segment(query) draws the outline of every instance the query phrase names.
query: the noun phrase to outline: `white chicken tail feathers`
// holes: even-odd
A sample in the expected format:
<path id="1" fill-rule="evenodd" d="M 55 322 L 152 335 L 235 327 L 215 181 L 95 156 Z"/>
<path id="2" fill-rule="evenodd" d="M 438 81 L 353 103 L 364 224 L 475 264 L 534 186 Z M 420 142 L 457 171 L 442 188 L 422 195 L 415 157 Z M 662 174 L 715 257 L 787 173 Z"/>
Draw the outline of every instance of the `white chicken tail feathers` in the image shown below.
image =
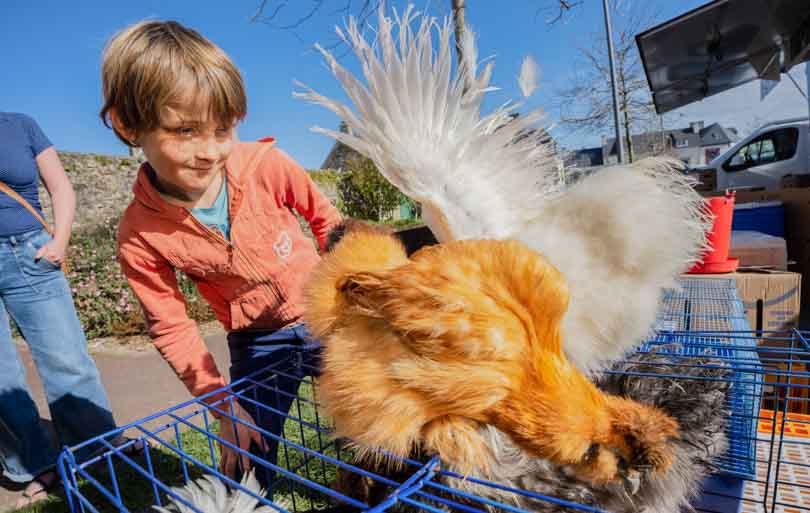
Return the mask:
<path id="1" fill-rule="evenodd" d="M 539 110 L 524 116 L 513 116 L 515 105 L 506 105 L 485 116 L 480 115 L 481 102 L 490 85 L 493 62 L 487 63 L 479 75 L 473 35 L 467 30 L 460 43 L 464 52 L 464 63 L 453 73 L 452 26 L 448 18 L 441 22 L 423 15 L 417 24 L 417 14 L 409 7 L 393 21 L 380 12 L 375 43 L 367 42 L 353 19 L 348 22 L 344 36 L 360 62 L 365 85 L 340 65 L 327 50 L 318 48 L 353 104 L 353 108 L 310 90 L 294 94 L 300 98 L 323 105 L 337 114 L 347 125 L 349 134 L 315 128 L 371 158 L 384 176 L 406 195 L 421 203 L 431 219 L 431 227 L 440 240 L 472 238 L 500 238 L 514 236 L 516 227 L 531 216 L 543 198 L 560 186 L 554 146 L 537 136 L 543 132 L 535 127 L 543 115 Z"/>
<path id="2" fill-rule="evenodd" d="M 231 491 L 217 478 L 211 475 L 206 475 L 202 478 L 190 482 L 184 487 L 171 488 L 182 500 L 172 498 L 170 505 L 166 508 L 155 506 L 155 510 L 161 513 L 270 513 L 275 510 L 267 506 L 257 507 L 259 501 L 254 495 L 263 496 L 265 495 L 252 471 L 244 475 L 241 483 L 241 487 Z"/>
<path id="3" fill-rule="evenodd" d="M 518 80 L 519 85 L 524 98 L 530 97 L 538 87 L 540 71 L 536 61 L 530 56 L 526 56 L 522 63 Z"/>
<path id="4" fill-rule="evenodd" d="M 666 159 L 646 159 L 632 165 L 607 168 L 587 176 L 549 204 L 543 215 L 525 228 L 525 241 L 544 254 L 566 275 L 571 295 L 569 309 L 564 320 L 564 351 L 583 371 L 596 372 L 640 343 L 652 331 L 663 290 L 675 286 L 675 276 L 689 269 L 706 247 L 706 230 L 710 227 L 711 217 L 705 209 L 705 202 L 692 188 L 689 180 L 681 171 L 679 162 Z"/>
<path id="5" fill-rule="evenodd" d="M 647 160 L 633 165 L 604 169 L 567 186 L 561 178 L 561 165 L 552 140 L 538 125 L 544 114 L 538 110 L 517 117 L 514 105 L 507 104 L 487 115 L 480 115 L 482 99 L 490 87 L 492 61 L 478 74 L 474 38 L 467 32 L 460 42 L 465 56 L 462 65 L 453 74 L 450 21 L 420 17 L 410 7 L 392 21 L 380 10 L 376 42 L 367 43 L 354 20 L 349 20 L 344 37 L 360 61 L 364 82 L 353 76 L 324 49 L 319 49 L 352 103 L 354 108 L 310 90 L 295 95 L 333 110 L 348 125 L 348 133 L 315 128 L 371 158 L 382 174 L 399 190 L 422 204 L 424 219 L 440 242 L 455 239 L 519 239 L 543 254 L 564 273 L 569 283 L 570 305 L 564 320 L 564 351 L 584 371 L 598 372 L 606 363 L 621 356 L 651 331 L 663 288 L 673 285 L 675 276 L 697 259 L 705 245 L 705 232 L 709 221 L 700 198 L 671 160 Z M 536 68 L 526 62 L 521 86 L 528 93 L 536 84 Z"/>

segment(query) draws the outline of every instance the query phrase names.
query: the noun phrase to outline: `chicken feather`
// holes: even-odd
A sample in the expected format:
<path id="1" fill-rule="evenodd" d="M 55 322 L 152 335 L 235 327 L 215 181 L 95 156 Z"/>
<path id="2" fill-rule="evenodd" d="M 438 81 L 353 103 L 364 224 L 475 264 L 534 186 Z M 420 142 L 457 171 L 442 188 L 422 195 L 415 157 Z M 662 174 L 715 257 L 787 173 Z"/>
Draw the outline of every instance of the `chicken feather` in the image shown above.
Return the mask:
<path id="1" fill-rule="evenodd" d="M 348 232 L 314 270 L 306 295 L 305 319 L 314 337 L 324 342 L 323 364 L 318 389 L 325 412 L 334 419 L 336 436 L 349 438 L 363 449 L 379 448 L 405 458 L 418 446 L 437 454 L 459 472 L 479 474 L 487 472 L 492 456 L 478 428 L 488 424 L 507 434 L 516 445 L 531 455 L 574 468 L 580 477 L 595 484 L 624 479 L 629 472 L 648 467 L 664 473 L 672 462 L 672 443 L 678 436 L 676 422 L 656 408 L 602 392 L 567 359 L 561 348 L 561 320 L 569 303 L 566 282 L 548 260 L 519 241 L 472 240 L 455 241 L 423 249 L 408 258 L 401 243 L 391 235 L 362 230 Z"/>
<path id="2" fill-rule="evenodd" d="M 571 300 L 563 322 L 563 349 L 570 360 L 584 372 L 596 375 L 650 334 L 663 288 L 674 286 L 674 278 L 697 260 L 706 248 L 705 234 L 711 219 L 700 196 L 693 189 L 677 160 L 648 159 L 629 165 L 611 167 L 586 176 L 567 186 L 559 181 L 559 159 L 553 142 L 528 136 L 545 116 L 540 109 L 515 117 L 519 104 L 507 104 L 486 115 L 480 114 L 482 100 L 490 88 L 492 61 L 478 74 L 475 41 L 470 33 L 461 42 L 465 63 L 452 74 L 451 23 L 424 16 L 409 8 L 392 20 L 380 10 L 375 42 L 367 42 L 355 20 L 350 19 L 345 32 L 339 31 L 360 62 L 365 84 L 356 78 L 325 49 L 319 49 L 355 108 L 307 89 L 294 95 L 332 110 L 348 125 L 347 133 L 315 128 L 369 157 L 392 184 L 423 207 L 423 217 L 440 242 L 468 239 L 518 239 L 542 254 L 567 277 Z"/>

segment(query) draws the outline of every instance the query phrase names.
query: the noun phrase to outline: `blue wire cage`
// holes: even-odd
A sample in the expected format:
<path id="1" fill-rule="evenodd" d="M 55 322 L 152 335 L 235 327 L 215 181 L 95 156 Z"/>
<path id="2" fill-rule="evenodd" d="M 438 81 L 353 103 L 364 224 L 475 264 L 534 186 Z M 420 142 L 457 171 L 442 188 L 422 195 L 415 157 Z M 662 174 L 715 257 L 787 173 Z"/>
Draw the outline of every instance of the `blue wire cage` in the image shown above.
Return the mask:
<path id="1" fill-rule="evenodd" d="M 743 304 L 736 292 L 736 285 L 732 279 L 716 279 L 694 278 L 681 281 L 679 290 L 669 291 L 665 294 L 657 325 L 657 334 L 649 341 L 638 348 L 638 352 L 647 352 L 662 346 L 673 349 L 685 364 L 699 356 L 710 356 L 731 366 L 732 374 L 728 379 L 732 384 L 728 396 L 728 409 L 731 413 L 727 427 L 728 451 L 718 462 L 719 469 L 730 475 L 745 478 L 755 478 L 756 456 L 755 443 L 762 392 L 761 378 L 762 366 L 758 356 L 756 338 L 752 337 Z M 672 369 L 676 377 L 678 369 Z"/>
<path id="2" fill-rule="evenodd" d="M 810 349 L 805 332 L 757 333 L 750 331 L 732 280 L 690 279 L 682 281 L 682 288 L 664 296 L 656 334 L 626 359 L 650 351 L 664 352 L 671 357 L 671 366 L 655 377 L 679 379 L 679 371 L 709 354 L 731 366 L 727 428 L 728 450 L 717 459 L 717 471 L 705 483 L 704 493 L 694 504 L 696 510 L 707 512 L 743 512 L 810 511 L 810 439 L 794 435 L 804 429 L 810 434 L 810 422 L 790 417 L 789 407 L 807 408 L 808 374 L 803 362 L 810 362 Z M 294 352 L 289 359 L 227 386 L 228 396 L 209 404 L 206 397 L 194 399 L 62 452 L 59 462 L 70 512 L 143 512 L 174 500 L 197 512 L 172 489 L 209 473 L 237 490 L 243 487 L 218 472 L 218 436 L 212 409 L 228 415 L 236 399 L 252 401 L 263 388 L 275 389 L 276 381 L 299 373 L 308 360 Z M 263 504 L 280 513 L 349 508 L 377 512 L 402 508 L 433 513 L 455 511 L 467 513 L 501 511 L 520 513 L 516 500 L 493 500 L 491 493 L 470 493 L 470 486 L 457 486 L 463 478 L 442 468 L 440 460 L 404 461 L 398 473 L 382 475 L 352 464 L 354 454 L 344 441 L 330 437 L 330 421 L 319 412 L 316 383 L 306 378 L 293 400 L 279 444 L 277 466 L 251 456 L 254 464 L 275 470 L 272 496 L 261 497 L 250 492 Z M 464 482 L 476 484 L 478 491 L 498 490 L 497 497 L 529 498 L 539 504 L 554 504 L 572 511 L 602 511 L 593 508 L 471 477 Z M 374 504 L 366 504 L 344 492 L 338 480 L 383 485 L 387 493 Z M 76 454 L 91 448 L 95 457 L 77 462 Z M 125 432 L 133 438 L 119 447 L 112 441 Z M 135 444 L 144 444 L 145 450 L 137 456 L 127 451 Z M 264 404 L 263 414 L 282 416 L 281 412 Z"/>

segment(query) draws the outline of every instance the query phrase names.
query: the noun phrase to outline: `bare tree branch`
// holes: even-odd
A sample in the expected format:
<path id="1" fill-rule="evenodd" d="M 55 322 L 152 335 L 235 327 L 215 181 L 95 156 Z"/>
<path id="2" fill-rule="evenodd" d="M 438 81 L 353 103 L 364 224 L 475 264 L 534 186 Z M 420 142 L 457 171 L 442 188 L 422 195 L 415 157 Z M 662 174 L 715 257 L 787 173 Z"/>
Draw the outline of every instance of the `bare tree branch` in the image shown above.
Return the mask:
<path id="1" fill-rule="evenodd" d="M 535 19 L 543 12 L 550 13 L 550 17 L 545 20 L 545 23 L 549 25 L 554 25 L 562 20 L 571 13 L 574 8 L 583 4 L 583 0 L 546 0 L 550 5 L 538 8 L 536 12 Z"/>
<path id="2" fill-rule="evenodd" d="M 562 89 L 557 91 L 553 102 L 559 113 L 559 123 L 573 132 L 588 131 L 608 131 L 613 122 L 612 97 L 607 51 L 604 33 L 595 33 L 589 47 L 579 49 L 579 57 L 575 66 L 577 71 Z M 628 3 L 613 2 L 613 7 L 619 13 L 614 19 L 614 54 L 616 68 L 620 123 L 624 128 L 622 138 L 627 140 L 631 158 L 633 154 L 631 134 L 641 128 L 647 126 L 653 116 L 652 101 L 635 42 L 635 34 L 650 25 L 654 16 L 639 9 L 631 10 Z"/>
<path id="3" fill-rule="evenodd" d="M 346 5 L 343 7 L 331 12 L 330 14 L 335 15 L 346 12 L 350 12 L 351 10 L 351 6 L 352 0 L 347 0 Z"/>
<path id="4" fill-rule="evenodd" d="M 289 11 L 294 6 L 300 6 L 300 3 L 291 4 L 289 0 L 261 0 L 254 15 L 249 20 L 255 23 L 263 23 L 279 30 L 294 30 L 303 26 L 329 4 L 329 0 L 313 0 L 311 7 L 290 21 L 282 20 L 281 15 L 283 10 Z M 332 15 L 341 15 L 345 16 L 354 15 L 361 27 L 365 22 L 379 7 L 383 0 L 364 0 L 355 13 L 352 0 L 345 0 L 342 6 L 328 13 Z"/>
<path id="5" fill-rule="evenodd" d="M 288 25 L 282 25 L 277 28 L 283 30 L 299 28 L 302 24 L 310 19 L 319 11 L 324 2 L 320 1 L 315 3 L 308 13 L 294 22 Z"/>
<path id="6" fill-rule="evenodd" d="M 250 22 L 269 22 L 273 20 L 278 14 L 280 10 L 286 6 L 288 2 L 286 0 L 278 2 L 276 6 L 272 11 L 269 16 L 263 16 L 264 9 L 266 8 L 268 0 L 262 0 L 255 14 L 251 17 Z"/>
<path id="7" fill-rule="evenodd" d="M 276 30 L 288 31 L 303 45 L 307 45 L 313 42 L 313 37 L 302 37 L 301 32 L 306 25 L 322 12 L 331 16 L 339 16 L 344 17 L 353 16 L 357 21 L 358 26 L 362 28 L 366 27 L 368 20 L 379 8 L 384 0 L 364 0 L 357 2 L 350 0 L 313 0 L 302 9 L 304 2 L 287 0 L 260 0 L 259 4 L 255 13 L 249 20 L 253 23 L 262 23 Z M 344 45 L 344 40 L 332 34 L 328 42 L 321 44 L 326 50 L 333 51 Z M 350 50 L 346 49 L 335 57 L 341 60 Z M 336 9 L 328 11 L 327 7 L 337 5 Z"/>
<path id="8" fill-rule="evenodd" d="M 274 29 L 290 31 L 302 44 L 305 40 L 298 34 L 298 30 L 319 13 L 328 4 L 339 3 L 338 8 L 329 12 L 330 15 L 353 16 L 357 21 L 359 27 L 366 27 L 369 19 L 380 7 L 385 0 L 364 0 L 353 5 L 353 0 L 315 0 L 307 10 L 290 21 L 281 19 L 282 12 L 295 12 L 294 7 L 300 6 L 303 2 L 286 0 L 260 0 L 259 4 L 255 13 L 249 20 L 254 23 L 263 23 Z M 465 16 L 465 0 L 450 0 L 450 9 L 452 13 L 456 37 L 456 46 L 458 61 L 462 63 L 462 51 L 458 43 L 466 29 Z M 335 38 L 332 43 L 323 45 L 326 50 L 333 50 L 342 45 L 343 41 L 339 38 Z M 574 5 L 580 4 L 582 0 L 558 0 L 564 3 Z M 337 56 L 338 60 L 348 52 L 348 48 L 343 54 Z"/>

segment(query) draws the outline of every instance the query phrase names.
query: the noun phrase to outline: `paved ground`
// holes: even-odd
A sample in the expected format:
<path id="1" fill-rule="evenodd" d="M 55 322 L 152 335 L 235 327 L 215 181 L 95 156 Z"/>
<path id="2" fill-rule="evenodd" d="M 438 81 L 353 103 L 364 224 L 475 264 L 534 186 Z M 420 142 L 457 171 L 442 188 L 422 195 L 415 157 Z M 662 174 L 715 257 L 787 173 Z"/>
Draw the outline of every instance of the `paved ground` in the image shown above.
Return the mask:
<path id="1" fill-rule="evenodd" d="M 155 350 L 151 349 L 143 352 L 128 352 L 102 353 L 94 355 L 111 402 L 116 420 L 119 425 L 124 425 L 189 399 L 190 396 L 182 384 Z M 47 422 L 50 418 L 41 383 L 33 365 L 30 354 L 25 347 L 21 347 L 21 355 L 27 371 L 30 386 L 41 415 Z M 208 346 L 214 354 L 220 370 L 227 374 L 229 360 L 224 335 L 219 334 L 206 337 Z M 18 492 L 12 491 L 0 486 L 0 512 L 9 511 L 16 501 Z"/>

